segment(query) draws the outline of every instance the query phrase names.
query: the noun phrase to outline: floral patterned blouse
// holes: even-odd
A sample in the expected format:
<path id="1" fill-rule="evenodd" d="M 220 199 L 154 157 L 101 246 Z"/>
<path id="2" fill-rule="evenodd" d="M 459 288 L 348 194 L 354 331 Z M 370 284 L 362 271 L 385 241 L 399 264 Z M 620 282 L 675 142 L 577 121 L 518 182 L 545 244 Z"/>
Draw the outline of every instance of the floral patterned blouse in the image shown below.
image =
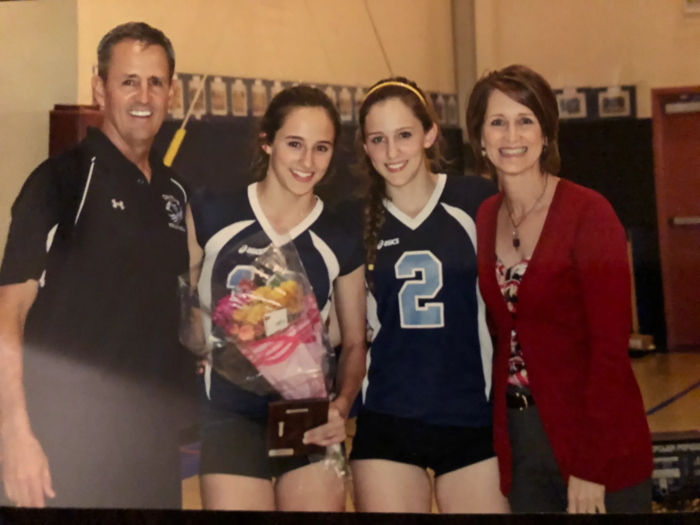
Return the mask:
<path id="1" fill-rule="evenodd" d="M 530 259 L 524 259 L 510 268 L 506 268 L 499 258 L 496 264 L 496 272 L 497 280 L 509 310 L 514 317 L 516 313 L 518 304 L 518 294 L 519 286 L 528 266 Z M 511 333 L 509 368 L 509 376 L 508 383 L 518 387 L 528 387 L 529 384 L 527 372 L 516 330 L 514 328 Z"/>

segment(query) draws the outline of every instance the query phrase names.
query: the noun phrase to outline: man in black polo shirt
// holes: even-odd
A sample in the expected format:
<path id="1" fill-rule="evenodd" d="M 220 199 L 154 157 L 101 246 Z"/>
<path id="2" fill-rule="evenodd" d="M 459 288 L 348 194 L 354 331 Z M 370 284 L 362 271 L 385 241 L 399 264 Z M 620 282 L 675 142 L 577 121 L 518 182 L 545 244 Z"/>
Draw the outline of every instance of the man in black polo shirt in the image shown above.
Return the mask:
<path id="1" fill-rule="evenodd" d="M 151 150 L 151 144 L 167 113 L 175 59 L 171 43 L 161 32 L 143 23 L 120 25 L 104 37 L 98 49 L 98 74 L 93 80 L 93 94 L 104 110 L 102 130 L 90 129 L 87 138 L 72 151 L 44 162 L 30 175 L 12 207 L 12 219 L 0 275 L 0 450 L 5 492 L 10 501 L 21 506 L 153 508 L 182 508 L 177 419 L 173 408 L 188 357 L 178 341 L 177 276 L 187 271 L 188 259 L 184 214 L 188 196 L 183 184 Z"/>

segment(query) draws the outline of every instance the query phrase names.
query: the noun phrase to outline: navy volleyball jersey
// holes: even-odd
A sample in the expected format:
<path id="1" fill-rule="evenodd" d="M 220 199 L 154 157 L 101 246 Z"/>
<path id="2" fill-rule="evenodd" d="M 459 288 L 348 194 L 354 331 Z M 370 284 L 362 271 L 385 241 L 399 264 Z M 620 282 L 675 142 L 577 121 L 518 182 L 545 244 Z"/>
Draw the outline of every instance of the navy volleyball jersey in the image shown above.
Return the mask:
<path id="1" fill-rule="evenodd" d="M 306 272 L 324 320 L 329 317 L 334 280 L 339 277 L 350 273 L 365 263 L 361 237 L 351 234 L 334 213 L 324 208 L 323 202 L 318 199 L 315 207 L 306 219 L 284 237 L 276 233 L 263 213 L 257 197 L 257 184 L 251 184 L 246 190 L 224 193 L 215 193 L 205 190 L 199 191 L 190 200 L 198 243 L 204 250 L 204 259 L 198 287 L 200 298 L 204 303 L 215 303 L 221 298 L 212 296 L 212 283 L 223 283 L 236 267 L 251 264 L 266 246 L 272 242 L 279 246 L 292 239 Z M 207 366 L 205 377 L 205 385 L 208 398 L 218 408 L 251 416 L 266 417 L 268 400 L 239 388 L 224 379 Z"/>
<path id="2" fill-rule="evenodd" d="M 374 271 L 374 292 L 368 296 L 368 320 L 373 336 L 368 361 L 368 373 L 363 390 L 365 407 L 370 410 L 399 417 L 417 419 L 432 425 L 482 426 L 491 425 L 490 393 L 493 348 L 486 322 L 486 310 L 478 288 L 476 249 L 476 212 L 482 202 L 497 191 L 492 183 L 481 178 L 440 175 L 433 194 L 422 213 L 411 219 L 388 201 L 385 205 L 385 222 L 381 231 Z"/>

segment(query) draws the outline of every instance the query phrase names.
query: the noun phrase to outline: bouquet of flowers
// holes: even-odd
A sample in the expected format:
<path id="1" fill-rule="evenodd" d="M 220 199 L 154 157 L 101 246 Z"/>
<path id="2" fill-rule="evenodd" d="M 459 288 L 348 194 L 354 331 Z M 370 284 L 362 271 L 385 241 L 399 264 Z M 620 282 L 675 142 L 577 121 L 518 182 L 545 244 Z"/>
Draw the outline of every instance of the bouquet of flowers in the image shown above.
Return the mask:
<path id="1" fill-rule="evenodd" d="M 325 423 L 328 416 L 328 405 L 333 393 L 335 357 L 315 296 L 293 242 L 278 247 L 265 238 L 255 237 L 221 251 L 214 261 L 205 261 L 201 268 L 180 279 L 182 318 L 180 331 L 181 341 L 226 379 L 240 387 L 270 399 L 270 417 L 284 418 L 286 414 L 301 414 L 301 419 L 270 422 L 269 441 L 283 441 L 283 422 L 292 433 L 297 426 L 294 445 L 281 450 L 279 444 L 271 445 L 271 455 L 297 455 L 316 451 L 317 447 L 300 445 L 304 431 Z M 345 462 L 340 447 L 336 446 L 325 452 L 336 467 L 345 472 Z M 270 435 L 278 430 L 280 436 Z"/>
<path id="2" fill-rule="evenodd" d="M 220 298 L 211 315 L 214 338 L 226 341 L 225 349 L 231 345 L 247 359 L 261 377 L 284 399 L 295 400 L 329 397 L 332 379 L 330 375 L 332 354 L 315 297 L 304 274 L 289 271 L 277 262 L 283 250 L 270 245 L 270 250 L 256 260 L 254 266 L 256 270 L 251 277 L 242 279 L 232 287 L 230 293 Z M 222 375 L 245 387 L 251 384 L 252 377 L 238 378 L 228 370 L 224 370 Z M 214 367 L 218 364 L 215 358 Z"/>

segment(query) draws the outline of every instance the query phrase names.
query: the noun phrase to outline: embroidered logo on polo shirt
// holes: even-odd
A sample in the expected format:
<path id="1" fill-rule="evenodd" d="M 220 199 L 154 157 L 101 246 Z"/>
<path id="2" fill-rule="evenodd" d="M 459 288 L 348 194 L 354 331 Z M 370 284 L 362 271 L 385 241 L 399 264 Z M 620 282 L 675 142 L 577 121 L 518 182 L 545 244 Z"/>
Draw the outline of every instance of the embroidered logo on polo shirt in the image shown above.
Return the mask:
<path id="1" fill-rule="evenodd" d="M 117 201 L 116 199 L 112 199 L 112 205 L 114 209 L 119 209 L 123 210 L 125 209 L 124 202 L 122 201 Z"/>
<path id="2" fill-rule="evenodd" d="M 184 217 L 183 209 L 179 201 L 174 197 L 170 195 L 163 195 L 163 199 L 166 201 L 165 208 L 171 222 L 170 222 L 168 226 L 179 231 L 186 231 L 184 227 L 181 224 Z"/>

